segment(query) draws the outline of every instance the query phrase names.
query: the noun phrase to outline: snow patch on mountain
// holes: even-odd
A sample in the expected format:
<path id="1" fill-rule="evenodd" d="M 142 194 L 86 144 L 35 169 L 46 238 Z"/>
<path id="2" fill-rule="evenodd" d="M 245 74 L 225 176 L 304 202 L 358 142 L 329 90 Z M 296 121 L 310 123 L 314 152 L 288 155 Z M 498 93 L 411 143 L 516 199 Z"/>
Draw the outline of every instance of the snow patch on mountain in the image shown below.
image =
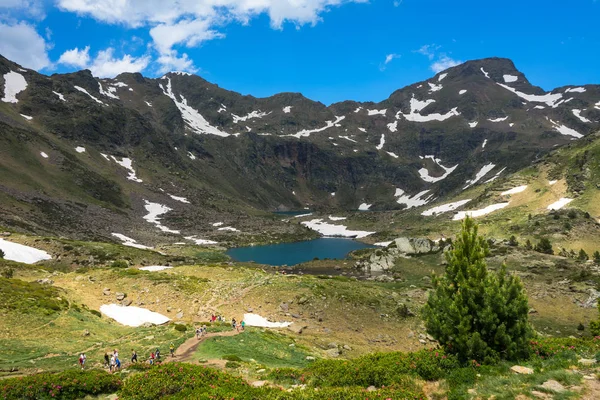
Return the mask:
<path id="1" fill-rule="evenodd" d="M 382 134 L 381 138 L 380 139 L 379 145 L 376 146 L 377 151 L 378 150 L 381 150 L 383 147 L 385 143 L 385 134 Z"/>
<path id="2" fill-rule="evenodd" d="M 158 203 L 154 203 L 144 199 L 145 204 L 145 208 L 148 214 L 143 217 L 146 221 L 153 224 L 163 232 L 170 233 L 179 234 L 181 231 L 170 229 L 164 226 L 160 222 L 160 216 L 165 214 L 172 210 L 172 209 L 164 205 Z"/>
<path id="3" fill-rule="evenodd" d="M 75 151 L 78 153 L 84 153 L 86 151 L 85 147 L 79 146 L 75 148 Z"/>
<path id="4" fill-rule="evenodd" d="M 586 89 L 582 87 L 577 87 L 573 88 L 570 88 L 566 89 L 565 93 L 573 92 L 574 93 L 582 93 L 586 92 Z"/>
<path id="5" fill-rule="evenodd" d="M 434 113 L 427 115 L 421 115 L 420 112 L 421 111 L 430 104 L 434 103 L 436 100 L 430 99 L 422 101 L 415 99 L 414 94 L 410 101 L 410 105 L 411 109 L 409 114 L 404 114 L 399 111 L 396 116 L 398 119 L 401 114 L 406 120 L 413 122 L 443 121 L 452 117 L 460 115 L 456 107 L 451 110 L 445 114 Z"/>
<path id="6" fill-rule="evenodd" d="M 28 115 L 22 114 L 20 114 L 21 116 L 29 121 L 30 121 L 34 118 L 33 117 Z"/>
<path id="7" fill-rule="evenodd" d="M 394 158 L 396 158 L 396 159 L 400 157 L 396 154 L 392 152 L 386 151 L 386 153 Z"/>
<path id="8" fill-rule="evenodd" d="M 485 71 L 483 67 L 480 68 L 480 69 L 483 74 L 484 74 L 486 78 L 490 78 L 489 73 Z"/>
<path id="9" fill-rule="evenodd" d="M 179 110 L 184 121 L 185 121 L 189 128 L 201 134 L 212 134 L 217 136 L 226 137 L 230 135 L 209 124 L 209 123 L 198 111 L 187 104 L 187 101 L 183 95 L 180 95 L 181 101 L 178 100 L 176 95 L 173 93 L 171 79 L 167 77 L 167 83 L 166 88 L 161 84 L 158 85 L 162 90 L 164 94 L 171 98 Z"/>
<path id="10" fill-rule="evenodd" d="M 108 90 L 106 91 L 103 90 L 103 87 L 101 83 L 99 82 L 98 81 L 100 95 L 101 94 L 110 98 L 116 99 L 120 99 L 119 98 L 116 94 L 116 87 L 112 86 L 108 86 Z"/>
<path id="11" fill-rule="evenodd" d="M 324 131 L 330 128 L 335 126 L 336 124 L 345 119 L 345 116 L 336 116 L 336 120 L 334 121 L 326 121 L 326 126 L 324 127 L 310 130 L 306 129 L 300 131 L 295 134 L 288 135 L 288 136 L 292 136 L 297 138 L 306 137 L 310 136 L 312 133 L 316 133 Z"/>
<path id="12" fill-rule="evenodd" d="M 524 186 L 519 186 L 503 192 L 500 194 L 503 196 L 517 194 L 522 192 L 526 190 L 528 186 L 526 185 L 522 185 Z"/>
<path id="13" fill-rule="evenodd" d="M 346 226 L 342 225 L 337 225 L 328 223 L 323 221 L 323 219 L 312 219 L 314 220 L 300 222 L 309 228 L 318 232 L 324 236 L 329 237 L 344 237 L 359 238 L 363 238 L 372 234 L 376 232 L 374 232 L 349 230 Z"/>
<path id="14" fill-rule="evenodd" d="M 491 205 L 479 210 L 463 211 L 457 213 L 452 219 L 456 221 L 465 219 L 467 216 L 474 217 L 472 218 L 483 216 L 504 208 L 510 204 L 506 202 L 504 203 L 500 203 Z"/>
<path id="15" fill-rule="evenodd" d="M 339 217 L 331 216 L 331 214 L 328 218 L 332 221 L 336 221 L 345 220 L 348 218 L 346 217 Z"/>
<path id="16" fill-rule="evenodd" d="M 434 195 L 435 194 L 431 194 L 425 198 L 424 196 L 431 191 L 427 190 L 422 191 L 411 197 L 411 196 L 407 194 L 401 189 L 397 188 L 395 194 L 396 200 L 398 204 L 404 204 L 407 206 L 406 209 L 410 209 L 415 207 L 419 207 L 425 205 L 431 201 Z"/>
<path id="17" fill-rule="evenodd" d="M 218 231 L 228 231 L 235 232 L 239 232 L 241 231 L 233 227 L 227 226 L 228 227 L 224 227 L 218 228 Z"/>
<path id="18" fill-rule="evenodd" d="M 106 105 L 106 104 L 94 96 L 90 94 L 87 90 L 81 87 L 75 85 L 74 88 L 79 91 L 85 94 L 98 103 L 102 105 Z"/>
<path id="19" fill-rule="evenodd" d="M 218 244 L 218 242 L 210 240 L 197 238 L 196 236 L 189 236 L 184 238 L 186 239 L 193 242 L 197 245 L 214 245 Z"/>
<path id="20" fill-rule="evenodd" d="M 129 175 L 127 177 L 128 180 L 131 180 L 138 183 L 142 183 L 143 181 L 136 176 L 136 172 L 133 167 L 132 165 L 133 161 L 129 158 L 124 157 L 119 161 L 116 157 L 112 156 L 110 157 L 118 164 L 129 171 Z"/>
<path id="21" fill-rule="evenodd" d="M 444 74 L 440 74 L 438 78 L 438 82 L 442 81 L 448 74 L 446 73 L 442 73 Z"/>
<path id="22" fill-rule="evenodd" d="M 358 127 L 360 128 L 357 128 L 358 130 L 364 133 L 368 133 L 367 132 L 365 128 Z"/>
<path id="23" fill-rule="evenodd" d="M 153 248 L 137 243 L 137 241 L 136 240 L 119 233 L 112 233 L 111 235 L 116 237 L 122 241 L 122 245 L 130 247 L 132 247 L 140 249 L 151 249 Z"/>
<path id="24" fill-rule="evenodd" d="M 459 95 L 463 95 L 463 94 L 467 93 L 467 90 L 464 89 L 459 91 Z"/>
<path id="25" fill-rule="evenodd" d="M 428 84 L 430 87 L 430 93 L 432 93 L 440 90 L 444 87 L 441 84 L 439 85 L 432 83 L 428 82 Z"/>
<path id="26" fill-rule="evenodd" d="M 397 120 L 392 123 L 387 124 L 388 129 L 392 132 L 397 132 L 398 121 Z"/>
<path id="27" fill-rule="evenodd" d="M 50 157 L 47 155 L 48 154 L 44 152 L 40 152 L 40 154 L 42 157 L 46 159 Z"/>
<path id="28" fill-rule="evenodd" d="M 537 105 L 533 108 L 536 109 L 545 109 L 545 107 L 540 105 Z"/>
<path id="29" fill-rule="evenodd" d="M 195 160 L 196 158 L 196 156 L 192 153 L 188 151 L 187 155 L 191 160 Z"/>
<path id="30" fill-rule="evenodd" d="M 477 173 L 475 177 L 471 180 L 466 180 L 466 186 L 462 188 L 464 190 L 474 185 L 478 182 L 484 177 L 492 170 L 494 169 L 496 165 L 492 163 L 487 163 L 489 164 L 484 165 Z"/>
<path id="31" fill-rule="evenodd" d="M 560 124 L 550 119 L 550 121 L 553 125 L 555 130 L 561 134 L 563 135 L 572 136 L 576 138 L 581 138 L 585 135 L 583 135 L 573 129 L 566 126 L 562 124 Z"/>
<path id="32" fill-rule="evenodd" d="M 190 204 L 190 203 L 186 198 L 173 195 L 169 194 L 167 195 L 172 198 L 174 200 L 184 203 Z"/>
<path id="33" fill-rule="evenodd" d="M 116 304 L 112 304 L 108 305 L 102 305 L 99 310 L 103 314 L 123 325 L 133 327 L 138 327 L 146 323 L 149 323 L 157 325 L 161 325 L 166 323 L 171 320 L 163 315 L 143 308 L 130 306 L 123 306 Z"/>
<path id="34" fill-rule="evenodd" d="M 387 109 L 378 110 L 374 109 L 375 110 L 367 110 L 368 112 L 368 116 L 380 115 L 385 116 L 387 111 Z"/>
<path id="35" fill-rule="evenodd" d="M 436 158 L 432 155 L 428 155 L 423 158 L 430 158 L 434 163 L 440 167 L 445 171 L 443 175 L 438 177 L 433 177 L 429 175 L 429 171 L 425 168 L 421 168 L 418 172 L 422 180 L 426 182 L 433 183 L 440 181 L 444 179 L 448 176 L 457 168 L 459 164 L 458 164 L 453 167 L 446 167 L 441 164 L 441 160 Z"/>
<path id="36" fill-rule="evenodd" d="M 499 178 L 499 177 L 506 169 L 506 167 L 504 167 L 504 168 L 494 175 L 491 179 L 489 179 L 483 183 L 489 183 L 494 181 Z"/>
<path id="37" fill-rule="evenodd" d="M 518 77 L 513 75 L 506 74 L 502 76 L 504 77 L 503 78 L 505 83 L 509 83 L 516 82 L 518 79 Z"/>
<path id="38" fill-rule="evenodd" d="M 357 143 L 357 141 L 347 136 L 339 136 L 339 137 L 355 143 Z"/>
<path id="39" fill-rule="evenodd" d="M 253 111 L 250 113 L 242 117 L 236 115 L 232 113 L 233 121 L 235 123 L 237 123 L 241 121 L 244 122 L 251 119 L 262 118 L 272 113 L 270 112 L 268 113 L 259 111 Z"/>
<path id="40" fill-rule="evenodd" d="M 49 260 L 53 257 L 45 251 L 28 246 L 12 242 L 0 238 L 0 248 L 4 253 L 4 259 L 29 264 L 33 264 L 39 261 L 45 260 Z"/>
<path id="41" fill-rule="evenodd" d="M 582 110 L 578 109 L 573 109 L 572 112 L 578 119 L 585 123 L 591 123 L 592 121 L 582 116 L 581 115 Z"/>
<path id="42" fill-rule="evenodd" d="M 475 128 L 478 124 L 478 121 L 473 121 L 475 122 L 469 122 L 468 124 L 471 128 Z"/>
<path id="43" fill-rule="evenodd" d="M 364 107 L 359 107 L 355 109 L 354 113 L 356 113 L 360 112 L 363 108 Z"/>
<path id="44" fill-rule="evenodd" d="M 557 201 L 551 204 L 546 208 L 549 210 L 557 210 L 561 209 L 568 204 L 574 200 L 572 199 L 566 198 L 562 198 Z"/>
<path id="45" fill-rule="evenodd" d="M 16 95 L 23 91 L 27 88 L 27 82 L 23 76 L 16 72 L 10 71 L 2 76 L 5 82 L 4 87 L 4 96 L 2 99 L 3 102 L 12 103 L 17 103 L 18 101 Z"/>
<path id="46" fill-rule="evenodd" d="M 363 203 L 359 205 L 358 210 L 361 211 L 368 211 L 372 205 L 372 204 Z"/>
<path id="47" fill-rule="evenodd" d="M 431 216 L 448 212 L 453 211 L 471 201 L 471 199 L 466 199 L 455 202 L 444 204 L 427 210 L 421 213 L 421 215 L 426 216 Z"/>
<path id="48" fill-rule="evenodd" d="M 53 91 L 53 95 L 54 93 L 61 101 L 66 102 L 66 100 L 63 94 L 59 93 L 60 92 Z"/>
<path id="49" fill-rule="evenodd" d="M 530 102 L 539 102 L 547 104 L 549 106 L 554 106 L 556 102 L 560 100 L 564 96 L 560 93 L 554 94 L 550 93 L 542 95 L 534 95 L 526 94 L 504 84 L 496 83 L 500 86 L 512 92 L 518 96 Z"/>
<path id="50" fill-rule="evenodd" d="M 507 116 L 502 118 L 503 117 L 492 119 L 488 119 L 488 121 L 497 123 L 498 122 L 502 122 L 507 120 L 508 118 L 508 116 Z"/>
<path id="51" fill-rule="evenodd" d="M 484 139 L 484 141 L 482 145 L 482 151 L 485 149 L 488 139 Z"/>
<path id="52" fill-rule="evenodd" d="M 291 112 L 291 110 L 292 106 L 287 106 L 283 108 L 283 112 L 286 113 L 286 114 Z"/>

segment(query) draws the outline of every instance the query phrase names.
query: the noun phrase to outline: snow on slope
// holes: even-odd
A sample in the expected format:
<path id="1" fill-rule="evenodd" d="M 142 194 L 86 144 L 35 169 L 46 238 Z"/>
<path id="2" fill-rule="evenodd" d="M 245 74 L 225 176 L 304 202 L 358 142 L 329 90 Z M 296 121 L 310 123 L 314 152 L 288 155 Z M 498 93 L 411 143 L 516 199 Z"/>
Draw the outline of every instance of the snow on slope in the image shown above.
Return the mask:
<path id="1" fill-rule="evenodd" d="M 139 270 L 153 272 L 163 271 L 164 270 L 171 269 L 174 267 L 166 266 L 145 266 L 147 267 L 143 267 L 139 268 Z"/>
<path id="2" fill-rule="evenodd" d="M 87 150 L 84 147 L 80 146 L 79 146 L 75 148 L 75 151 L 78 153 L 83 153 Z"/>
<path id="3" fill-rule="evenodd" d="M 435 100 L 429 99 L 425 101 L 419 101 L 413 97 L 410 101 L 410 105 L 411 109 L 409 114 L 404 114 L 399 111 L 396 116 L 397 120 L 401 114 L 407 120 L 413 122 L 443 121 L 452 117 L 460 115 L 456 107 L 447 112 L 446 114 L 434 113 L 427 115 L 421 115 L 420 112 L 422 110 L 428 105 L 436 101 Z"/>
<path id="4" fill-rule="evenodd" d="M 358 210 L 361 211 L 368 211 L 372 205 L 373 204 L 362 203 L 361 205 L 360 203 Z"/>
<path id="5" fill-rule="evenodd" d="M 468 124 L 471 128 L 475 128 L 478 124 L 478 121 L 474 121 L 476 122 L 469 122 Z"/>
<path id="6" fill-rule="evenodd" d="M 218 244 L 218 242 L 210 240 L 202 239 L 200 239 L 195 236 L 189 236 L 184 238 L 193 242 L 197 245 L 213 245 Z"/>
<path id="7" fill-rule="evenodd" d="M 484 165 L 477 173 L 474 179 L 466 181 L 466 186 L 462 188 L 464 190 L 472 186 L 478 182 L 493 169 L 495 168 L 495 164 L 491 163 L 487 163 L 489 164 Z"/>
<path id="8" fill-rule="evenodd" d="M 501 193 L 502 196 L 516 194 L 520 193 L 526 190 L 528 186 L 527 185 L 523 185 L 523 186 L 516 187 L 514 188 Z"/>
<path id="9" fill-rule="evenodd" d="M 562 124 L 560 124 L 550 119 L 550 121 L 553 125 L 555 130 L 559 132 L 559 133 L 563 135 L 572 136 L 576 138 L 581 138 L 585 135 L 583 135 L 573 129 L 566 126 Z"/>
<path id="10" fill-rule="evenodd" d="M 53 91 L 53 92 L 61 101 L 66 102 L 66 100 L 63 94 L 59 93 L 60 92 Z"/>
<path id="11" fill-rule="evenodd" d="M 288 135 L 298 138 L 311 136 L 309 134 L 321 132 L 333 127 L 341 121 L 345 119 L 345 116 L 336 116 L 336 120 L 334 121 L 326 121 L 326 126 L 324 127 L 311 130 L 304 130 L 300 131 L 295 134 Z"/>
<path id="12" fill-rule="evenodd" d="M 150 247 L 146 246 L 139 244 L 138 244 L 136 240 L 119 233 L 112 233 L 112 236 L 114 236 L 121 240 L 123 245 L 140 249 L 153 249 Z"/>
<path id="13" fill-rule="evenodd" d="M 448 74 L 446 73 L 442 73 L 444 74 L 440 74 L 438 78 L 438 82 L 442 81 Z"/>
<path id="14" fill-rule="evenodd" d="M 11 71 L 3 75 L 5 81 L 4 88 L 4 96 L 2 99 L 3 102 L 14 103 L 18 102 L 16 95 L 23 91 L 27 88 L 27 82 L 24 77 L 20 74 L 16 72 Z"/>
<path id="15" fill-rule="evenodd" d="M 40 152 L 40 154 L 42 157 L 47 159 L 48 158 L 49 158 L 48 154 L 44 152 Z"/>
<path id="16" fill-rule="evenodd" d="M 372 234 L 376 232 L 358 231 L 348 230 L 346 226 L 342 225 L 338 225 L 332 224 L 325 222 L 321 219 L 314 219 L 309 221 L 304 221 L 301 223 L 311 229 L 316 231 L 325 236 L 336 237 L 342 237 L 363 238 Z"/>
<path id="17" fill-rule="evenodd" d="M 289 322 L 273 322 L 269 321 L 265 318 L 257 314 L 249 313 L 245 313 L 243 319 L 246 326 L 260 327 L 267 328 L 284 328 L 289 326 L 293 323 Z"/>
<path id="18" fill-rule="evenodd" d="M 392 132 L 397 132 L 398 121 L 397 120 L 392 123 L 387 124 L 388 129 Z"/>
<path id="19" fill-rule="evenodd" d="M 573 88 L 570 88 L 566 89 L 565 93 L 573 92 L 578 93 L 582 93 L 586 92 L 586 89 L 582 87 L 577 87 Z"/>
<path id="20" fill-rule="evenodd" d="M 430 93 L 438 91 L 442 89 L 444 87 L 441 84 L 439 85 L 432 83 L 427 82 L 430 87 Z"/>
<path id="21" fill-rule="evenodd" d="M 106 104 L 94 96 L 90 94 L 87 90 L 83 88 L 78 86 L 74 86 L 75 89 L 85 94 L 98 103 L 102 105 L 106 105 Z"/>
<path id="22" fill-rule="evenodd" d="M 45 260 L 49 260 L 53 257 L 45 251 L 28 246 L 0 239 L 0 248 L 5 254 L 3 259 L 29 264 L 33 264 L 39 261 Z"/>
<path id="23" fill-rule="evenodd" d="M 205 134 L 212 134 L 217 136 L 226 137 L 231 135 L 225 132 L 224 132 L 213 126 L 195 109 L 187 104 L 187 101 L 184 96 L 180 95 L 181 101 L 177 100 L 177 96 L 173 93 L 171 79 L 167 77 L 167 83 L 166 88 L 161 84 L 158 85 L 163 91 L 164 94 L 171 98 L 180 111 L 182 117 L 190 129 L 194 130 L 196 133 Z"/>
<path id="24" fill-rule="evenodd" d="M 164 315 L 142 308 L 130 306 L 127 307 L 116 304 L 112 304 L 108 305 L 102 305 L 100 308 L 100 312 L 105 315 L 123 325 L 134 327 L 138 327 L 146 323 L 150 323 L 160 325 L 167 323 L 170 319 Z"/>
<path id="25" fill-rule="evenodd" d="M 291 108 L 294 106 L 287 106 L 283 108 L 283 112 L 286 113 L 286 114 L 291 112 Z"/>
<path id="26" fill-rule="evenodd" d="M 129 171 L 129 175 L 127 177 L 128 180 L 131 180 L 138 183 L 142 183 L 143 181 L 136 176 L 136 173 L 132 166 L 133 161 L 129 158 L 123 157 L 120 162 L 116 157 L 112 156 L 110 156 L 115 162 L 121 166 Z"/>
<path id="27" fill-rule="evenodd" d="M 547 208 L 549 210 L 559 210 L 561 209 L 568 204 L 574 200 L 572 199 L 566 198 L 562 198 L 560 199 L 554 203 L 550 204 Z"/>
<path id="28" fill-rule="evenodd" d="M 381 134 L 383 135 L 381 136 L 379 145 L 376 146 L 377 151 L 378 150 L 381 150 L 383 147 L 385 143 L 385 134 Z"/>
<path id="29" fill-rule="evenodd" d="M 170 196 L 172 199 L 180 202 L 189 204 L 190 203 L 186 198 L 182 197 L 176 196 L 169 194 L 169 198 Z"/>
<path id="30" fill-rule="evenodd" d="M 488 119 L 488 121 L 493 122 L 502 122 L 507 120 L 508 118 L 508 116 L 502 118 Z"/>
<path id="31" fill-rule="evenodd" d="M 491 205 L 479 210 L 464 211 L 458 212 L 455 216 L 454 214 L 453 220 L 461 220 L 467 217 L 465 216 L 476 217 L 483 216 L 504 208 L 510 204 L 507 202 L 505 203 L 500 203 Z"/>
<path id="32" fill-rule="evenodd" d="M 459 91 L 459 95 L 463 95 L 463 94 L 467 93 L 467 90 L 464 89 Z"/>
<path id="33" fill-rule="evenodd" d="M 172 210 L 172 209 L 164 205 L 157 203 L 153 203 L 145 200 L 145 209 L 147 210 L 148 214 L 142 218 L 153 224 L 161 230 L 161 231 L 169 233 L 179 234 L 181 232 L 177 230 L 172 230 L 164 226 L 160 222 L 160 216 Z"/>
<path id="34" fill-rule="evenodd" d="M 387 111 L 387 109 L 378 110 L 374 109 L 375 110 L 367 110 L 368 112 L 368 116 L 381 115 L 385 116 Z"/>
<path id="35" fill-rule="evenodd" d="M 471 201 L 471 199 L 466 199 L 455 202 L 444 204 L 427 210 L 421 213 L 421 215 L 426 216 L 431 216 L 448 212 L 453 211 Z"/>
<path id="36" fill-rule="evenodd" d="M 418 193 L 412 197 L 404 192 L 402 189 L 397 188 L 395 193 L 395 197 L 397 197 L 397 204 L 404 204 L 408 207 L 405 208 L 408 209 L 425 205 L 432 200 L 433 194 L 432 194 L 425 198 L 423 198 L 426 194 L 430 192 L 430 190 L 426 190 Z"/>
<path id="37" fill-rule="evenodd" d="M 271 112 L 267 113 L 265 112 L 261 112 L 260 110 L 258 111 L 253 111 L 250 113 L 242 117 L 236 115 L 232 113 L 233 121 L 235 123 L 237 123 L 241 121 L 244 122 L 248 120 L 258 118 L 262 118 L 271 114 Z"/>
<path id="38" fill-rule="evenodd" d="M 116 94 L 116 92 L 117 88 L 113 86 L 108 86 L 108 90 L 106 92 L 103 88 L 102 84 L 99 82 L 98 81 L 100 95 L 101 94 L 110 98 L 116 99 L 120 99 L 119 98 Z"/>
<path id="39" fill-rule="evenodd" d="M 591 123 L 592 121 L 582 116 L 581 115 L 582 110 L 578 109 L 573 109 L 572 112 L 578 119 L 585 123 Z"/>
<path id="40" fill-rule="evenodd" d="M 506 169 L 506 167 L 503 168 L 503 169 L 498 172 L 495 176 L 490 179 L 489 179 L 483 183 L 489 183 L 495 181 Z"/>
<path id="41" fill-rule="evenodd" d="M 444 179 L 448 176 L 457 168 L 459 164 L 458 164 L 453 167 L 444 167 L 441 163 L 441 159 L 437 159 L 432 155 L 423 157 L 430 159 L 445 171 L 443 175 L 439 177 L 433 177 L 429 175 L 429 171 L 425 168 L 421 168 L 418 172 L 422 180 L 426 182 L 433 183 L 440 181 Z"/>
<path id="42" fill-rule="evenodd" d="M 564 96 L 560 93 L 554 94 L 550 93 L 542 95 L 532 95 L 526 94 L 504 84 L 496 83 L 500 86 L 514 93 L 518 96 L 530 102 L 539 102 L 547 104 L 549 106 L 554 106 L 556 102 Z"/>
<path id="43" fill-rule="evenodd" d="M 503 80 L 504 78 L 505 83 L 510 83 L 514 82 L 518 80 L 518 77 L 513 75 L 511 75 L 505 74 L 507 75 L 503 75 Z"/>

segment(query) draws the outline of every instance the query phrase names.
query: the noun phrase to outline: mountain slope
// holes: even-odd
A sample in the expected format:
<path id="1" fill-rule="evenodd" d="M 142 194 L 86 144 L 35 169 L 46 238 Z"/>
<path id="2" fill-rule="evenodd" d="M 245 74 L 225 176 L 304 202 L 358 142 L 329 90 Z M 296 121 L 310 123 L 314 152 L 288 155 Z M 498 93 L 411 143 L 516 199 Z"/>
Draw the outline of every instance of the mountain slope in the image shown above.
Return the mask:
<path id="1" fill-rule="evenodd" d="M 356 210 L 361 202 L 370 205 L 372 210 L 398 209 L 455 195 L 465 189 L 523 168 L 553 148 L 572 142 L 600 127 L 600 85 L 560 88 L 548 93 L 530 84 L 508 59 L 487 59 L 467 62 L 421 82 L 396 91 L 382 103 L 341 102 L 328 106 L 289 92 L 266 98 L 255 98 L 228 91 L 187 73 L 170 73 L 156 80 L 137 74 L 123 74 L 113 79 L 97 79 L 88 71 L 46 77 L 0 57 L 0 142 L 0 201 L 0 223 L 30 232 L 107 239 L 117 232 L 149 244 L 183 237 L 208 238 L 221 242 L 260 241 L 307 234 L 303 229 L 265 213 L 277 209 Z M 270 239 L 263 237 L 268 230 L 276 236 Z M 227 226 L 242 231 L 220 230 Z"/>

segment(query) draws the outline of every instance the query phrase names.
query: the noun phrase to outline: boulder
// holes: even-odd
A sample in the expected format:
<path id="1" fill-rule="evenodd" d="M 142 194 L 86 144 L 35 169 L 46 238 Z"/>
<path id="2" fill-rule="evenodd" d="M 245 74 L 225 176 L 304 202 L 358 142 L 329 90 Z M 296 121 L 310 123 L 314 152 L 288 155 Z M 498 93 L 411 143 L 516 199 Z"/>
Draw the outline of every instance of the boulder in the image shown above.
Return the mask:
<path id="1" fill-rule="evenodd" d="M 515 365 L 510 368 L 511 370 L 512 371 L 519 374 L 528 374 L 526 375 L 532 374 L 534 373 L 533 369 L 526 367 Z"/>
<path id="2" fill-rule="evenodd" d="M 119 301 L 123 301 L 121 300 L 125 299 L 126 295 L 125 293 L 117 292 L 116 295 L 116 300 Z"/>
<path id="3" fill-rule="evenodd" d="M 397 238 L 394 242 L 396 246 L 396 252 L 408 255 L 425 254 L 437 252 L 440 250 L 439 246 L 429 239 L 427 238 L 416 238 L 400 237 L 402 238 Z"/>
<path id="4" fill-rule="evenodd" d="M 90 336 L 90 334 L 89 330 L 85 329 L 83 332 L 82 336 L 87 337 L 85 336 Z"/>
<path id="5" fill-rule="evenodd" d="M 287 303 L 284 302 L 279 305 L 279 309 L 284 312 L 288 312 L 289 311 L 289 307 L 288 303 Z"/>
<path id="6" fill-rule="evenodd" d="M 286 328 L 294 333 L 299 334 L 300 334 L 304 331 L 303 330 L 307 328 L 307 326 L 295 322 L 293 323 Z"/>
<path id="7" fill-rule="evenodd" d="M 37 279 L 37 283 L 39 283 L 43 285 L 51 285 L 55 282 L 53 280 L 46 278 L 38 280 Z"/>
<path id="8" fill-rule="evenodd" d="M 254 381 L 253 383 L 252 381 L 252 386 L 255 387 L 262 387 L 266 385 L 268 383 L 265 381 Z"/>
<path id="9" fill-rule="evenodd" d="M 585 359 L 583 358 L 578 360 L 578 363 L 585 366 L 591 366 L 595 364 L 596 362 L 596 360 L 594 359 Z"/>
<path id="10" fill-rule="evenodd" d="M 111 289 L 109 288 L 104 288 L 103 291 L 103 295 L 107 296 L 111 294 Z"/>
<path id="11" fill-rule="evenodd" d="M 325 351 L 326 355 L 333 358 L 336 358 L 340 356 L 340 352 L 339 349 L 335 348 L 331 349 L 329 349 Z"/>
<path id="12" fill-rule="evenodd" d="M 561 393 L 567 390 L 566 389 L 566 388 L 556 380 L 548 380 L 541 385 L 541 387 L 547 390 L 557 393 Z"/>
<path id="13" fill-rule="evenodd" d="M 376 387 L 371 385 L 371 387 L 370 385 L 367 389 L 366 388 L 367 392 L 372 392 L 377 391 L 377 388 Z"/>
<path id="14" fill-rule="evenodd" d="M 132 304 L 132 300 L 128 298 L 125 299 L 120 303 L 124 306 L 130 306 Z"/>
<path id="15" fill-rule="evenodd" d="M 178 319 L 182 319 L 184 315 L 184 313 L 182 312 L 180 312 L 176 314 L 176 318 Z"/>
<path id="16" fill-rule="evenodd" d="M 591 288 L 587 291 L 589 292 L 589 296 L 587 300 L 582 303 L 582 307 L 587 308 L 593 308 L 597 306 L 597 302 L 600 297 L 600 291 L 598 291 L 592 288 Z"/>
<path id="17" fill-rule="evenodd" d="M 302 305 L 308 302 L 308 298 L 304 296 L 303 296 L 298 300 L 298 304 Z"/>

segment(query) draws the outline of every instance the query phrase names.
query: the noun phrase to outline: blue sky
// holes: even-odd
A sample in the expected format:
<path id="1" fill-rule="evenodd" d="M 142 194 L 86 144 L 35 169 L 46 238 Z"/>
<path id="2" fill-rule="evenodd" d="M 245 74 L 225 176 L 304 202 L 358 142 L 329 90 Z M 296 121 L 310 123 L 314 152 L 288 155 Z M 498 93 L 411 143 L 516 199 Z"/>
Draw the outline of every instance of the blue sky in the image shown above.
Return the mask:
<path id="1" fill-rule="evenodd" d="M 181 0 L 174 2 L 158 0 L 0 0 L 0 54 L 44 73 L 62 73 L 89 67 L 96 76 L 111 76 L 124 71 L 139 71 L 148 76 L 159 76 L 170 70 L 189 70 L 224 88 L 261 97 L 284 91 L 297 92 L 326 104 L 342 100 L 381 101 L 398 88 L 432 76 L 436 70 L 467 60 L 495 56 L 511 58 L 532 83 L 547 89 L 569 84 L 600 83 L 600 31 L 596 28 L 600 15 L 600 1 L 590 0 L 553 1 L 527 0 L 484 1 L 408 0 Z"/>

